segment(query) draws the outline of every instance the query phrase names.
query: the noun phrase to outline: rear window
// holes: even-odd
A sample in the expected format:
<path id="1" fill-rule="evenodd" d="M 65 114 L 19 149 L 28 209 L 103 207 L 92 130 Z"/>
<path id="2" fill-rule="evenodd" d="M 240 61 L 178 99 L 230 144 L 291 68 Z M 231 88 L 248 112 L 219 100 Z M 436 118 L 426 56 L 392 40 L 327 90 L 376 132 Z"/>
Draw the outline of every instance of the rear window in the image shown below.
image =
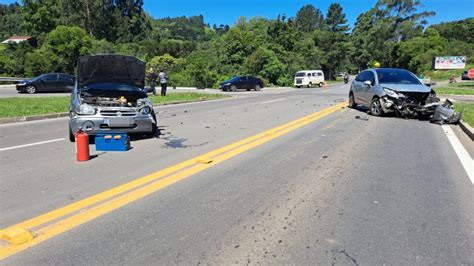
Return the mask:
<path id="1" fill-rule="evenodd" d="M 380 84 L 421 84 L 421 83 L 418 78 L 417 78 L 410 72 L 405 70 L 397 69 L 377 69 L 376 72 L 378 77 L 379 83 Z"/>

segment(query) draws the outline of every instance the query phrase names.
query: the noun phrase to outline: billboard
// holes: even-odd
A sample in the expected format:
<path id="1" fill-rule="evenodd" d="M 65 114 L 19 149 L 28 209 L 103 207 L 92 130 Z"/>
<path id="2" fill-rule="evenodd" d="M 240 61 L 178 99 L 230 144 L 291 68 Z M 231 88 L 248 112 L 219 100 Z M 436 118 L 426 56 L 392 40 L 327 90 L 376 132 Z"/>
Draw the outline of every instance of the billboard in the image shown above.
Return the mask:
<path id="1" fill-rule="evenodd" d="M 466 60 L 466 56 L 442 56 L 438 57 L 435 57 L 434 62 L 434 69 L 438 70 L 439 69 L 463 69 L 465 68 Z"/>

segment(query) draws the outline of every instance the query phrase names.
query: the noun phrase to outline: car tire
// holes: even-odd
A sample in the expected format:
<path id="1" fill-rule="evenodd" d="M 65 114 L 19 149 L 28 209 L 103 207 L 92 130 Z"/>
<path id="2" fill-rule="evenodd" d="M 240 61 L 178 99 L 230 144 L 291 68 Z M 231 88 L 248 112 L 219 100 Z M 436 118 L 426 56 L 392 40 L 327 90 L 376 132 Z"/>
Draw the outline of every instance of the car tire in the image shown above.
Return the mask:
<path id="1" fill-rule="evenodd" d="M 75 135 L 74 135 L 70 126 L 69 124 L 69 131 L 68 129 L 69 133 L 69 141 L 73 143 L 75 142 Z"/>
<path id="2" fill-rule="evenodd" d="M 158 128 L 157 122 L 156 115 L 154 111 L 152 111 L 152 116 L 155 122 L 156 123 L 151 125 L 153 126 L 151 133 L 150 134 L 153 139 L 157 134 Z"/>
<path id="3" fill-rule="evenodd" d="M 371 115 L 376 116 L 383 116 L 384 114 L 383 110 L 382 109 L 380 101 L 378 97 L 374 97 L 371 102 L 369 108 Z"/>
<path id="4" fill-rule="evenodd" d="M 323 87 L 324 85 L 323 81 L 322 83 L 321 81 L 318 85 L 319 87 Z"/>
<path id="5" fill-rule="evenodd" d="M 233 84 L 230 88 L 230 89 L 232 92 L 236 92 L 237 91 L 237 87 L 234 85 Z"/>
<path id="6" fill-rule="evenodd" d="M 36 91 L 36 87 L 33 85 L 28 85 L 25 90 L 28 94 L 34 94 Z"/>
<path id="7" fill-rule="evenodd" d="M 350 92 L 349 96 L 349 100 L 348 107 L 350 108 L 354 108 L 354 110 L 357 106 L 357 102 L 356 104 L 353 92 Z"/>
<path id="8" fill-rule="evenodd" d="M 255 87 L 255 91 L 260 91 L 261 89 L 260 85 L 257 84 Z"/>
<path id="9" fill-rule="evenodd" d="M 310 82 L 307 87 L 310 88 L 314 85 Z"/>

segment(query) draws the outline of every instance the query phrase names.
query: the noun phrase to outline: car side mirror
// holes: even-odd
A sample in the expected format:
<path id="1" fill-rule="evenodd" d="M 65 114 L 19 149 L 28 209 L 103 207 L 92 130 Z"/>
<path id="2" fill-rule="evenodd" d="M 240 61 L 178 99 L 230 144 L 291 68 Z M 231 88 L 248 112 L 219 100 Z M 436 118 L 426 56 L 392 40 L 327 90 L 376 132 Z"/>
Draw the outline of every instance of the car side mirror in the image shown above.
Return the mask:
<path id="1" fill-rule="evenodd" d="M 366 80 L 365 82 L 364 80 L 364 85 L 366 85 L 370 87 L 371 85 L 372 87 L 372 82 L 370 80 Z"/>

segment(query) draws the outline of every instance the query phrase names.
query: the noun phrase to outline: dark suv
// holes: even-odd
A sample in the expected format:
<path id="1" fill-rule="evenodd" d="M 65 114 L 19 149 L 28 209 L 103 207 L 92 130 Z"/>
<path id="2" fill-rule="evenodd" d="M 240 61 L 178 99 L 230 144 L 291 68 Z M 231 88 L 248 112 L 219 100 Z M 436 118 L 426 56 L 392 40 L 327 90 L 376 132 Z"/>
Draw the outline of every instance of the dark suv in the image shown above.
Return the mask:
<path id="1" fill-rule="evenodd" d="M 31 94 L 42 91 L 55 92 L 59 91 L 64 92 L 71 92 L 74 87 L 75 83 L 75 77 L 71 75 L 62 73 L 50 73 L 48 74 L 44 74 L 37 77 L 19 82 L 16 86 L 16 90 L 20 93 L 26 92 Z"/>
<path id="2" fill-rule="evenodd" d="M 251 76 L 236 76 L 238 77 L 234 77 L 231 79 L 220 83 L 220 89 L 224 91 L 232 91 L 234 92 L 238 90 L 246 90 L 248 91 L 253 90 L 258 91 L 262 89 L 264 85 L 262 80 L 258 78 Z"/>

